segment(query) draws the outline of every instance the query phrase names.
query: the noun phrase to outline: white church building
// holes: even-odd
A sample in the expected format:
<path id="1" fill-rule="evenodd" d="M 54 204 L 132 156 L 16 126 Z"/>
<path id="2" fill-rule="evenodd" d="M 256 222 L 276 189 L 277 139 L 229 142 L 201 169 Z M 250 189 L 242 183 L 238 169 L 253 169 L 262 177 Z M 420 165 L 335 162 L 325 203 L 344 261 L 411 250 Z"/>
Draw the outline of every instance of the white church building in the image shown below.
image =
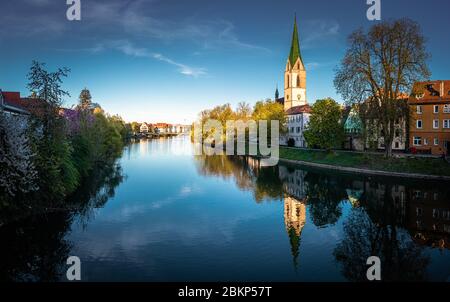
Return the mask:
<path id="1" fill-rule="evenodd" d="M 301 55 L 299 43 L 297 24 L 296 19 L 295 21 L 290 52 L 285 69 L 284 82 L 284 98 L 279 98 L 278 87 L 275 94 L 276 101 L 283 104 L 286 112 L 287 120 L 287 128 L 288 132 L 284 136 L 280 138 L 280 144 L 304 148 L 306 148 L 307 144 L 303 134 L 308 124 L 311 113 L 311 107 L 307 104 L 306 89 L 306 72 L 304 63 Z"/>

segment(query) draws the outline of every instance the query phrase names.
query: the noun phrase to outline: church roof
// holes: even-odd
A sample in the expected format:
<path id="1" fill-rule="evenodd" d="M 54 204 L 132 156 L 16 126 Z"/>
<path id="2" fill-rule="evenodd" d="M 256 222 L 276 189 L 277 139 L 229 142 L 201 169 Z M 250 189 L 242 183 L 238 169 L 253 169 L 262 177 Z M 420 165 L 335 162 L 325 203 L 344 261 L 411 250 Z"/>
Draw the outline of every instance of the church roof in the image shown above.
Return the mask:
<path id="1" fill-rule="evenodd" d="M 280 97 L 282 98 L 277 98 L 275 101 L 280 104 L 283 105 L 284 105 L 284 97 Z"/>
<path id="2" fill-rule="evenodd" d="M 297 24 L 296 19 L 295 17 L 294 23 L 294 27 L 292 39 L 291 48 L 289 58 L 289 60 L 292 67 L 296 62 L 298 57 L 303 65 L 303 62 L 300 51 L 299 42 Z"/>
<path id="3" fill-rule="evenodd" d="M 311 108 L 307 103 L 306 105 L 298 106 L 293 107 L 287 110 L 286 111 L 286 115 L 295 115 L 305 113 L 311 113 Z"/>

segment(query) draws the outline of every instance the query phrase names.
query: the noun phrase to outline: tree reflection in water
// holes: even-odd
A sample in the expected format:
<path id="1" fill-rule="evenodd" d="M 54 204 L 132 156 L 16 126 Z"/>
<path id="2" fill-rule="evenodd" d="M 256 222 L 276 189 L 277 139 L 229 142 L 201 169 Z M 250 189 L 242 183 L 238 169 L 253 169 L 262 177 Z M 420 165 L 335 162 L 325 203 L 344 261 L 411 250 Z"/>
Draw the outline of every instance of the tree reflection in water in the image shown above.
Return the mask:
<path id="1" fill-rule="evenodd" d="M 0 282 L 9 281 L 57 281 L 64 275 L 67 268 L 66 261 L 72 246 L 65 238 L 69 232 L 74 219 L 80 219 L 86 223 L 94 209 L 103 206 L 108 199 L 114 195 L 115 189 L 123 180 L 121 167 L 116 164 L 106 166 L 92 175 L 85 182 L 76 193 L 67 200 L 70 210 L 59 209 L 43 215 L 35 215 L 9 223 L 0 228 L 0 241 L 6 244 L 0 250 Z"/>
<path id="2" fill-rule="evenodd" d="M 294 267 L 299 267 L 300 248 L 302 234 L 308 215 L 315 226 L 320 229 L 335 225 L 343 215 L 343 204 L 349 202 L 351 206 L 350 212 L 345 219 L 342 237 L 334 251 L 335 260 L 341 264 L 343 274 L 348 280 L 355 281 L 367 280 L 366 275 L 367 268 L 365 264 L 368 257 L 379 256 L 382 262 L 382 275 L 385 280 L 406 280 L 413 281 L 426 279 L 426 270 L 431 260 L 424 250 L 424 246 L 446 249 L 450 248 L 449 240 L 450 226 L 450 190 L 439 184 L 367 177 L 359 175 L 349 175 L 315 170 L 309 168 L 280 165 L 276 167 L 261 168 L 257 159 L 246 157 L 235 157 L 219 156 L 211 157 L 201 156 L 197 158 L 197 167 L 202 174 L 234 179 L 240 189 L 253 191 L 256 202 L 267 200 L 281 200 L 284 204 L 284 214 L 285 226 L 291 247 Z"/>
<path id="3" fill-rule="evenodd" d="M 272 167 L 261 168 L 259 160 L 246 156 L 210 156 L 202 155 L 196 157 L 196 164 L 200 175 L 221 177 L 226 180 L 233 179 L 238 187 L 242 190 L 249 191 L 253 193 L 255 201 L 259 203 L 265 200 L 282 200 L 283 196 L 282 186 L 282 182 L 278 176 L 278 166 Z"/>
<path id="4" fill-rule="evenodd" d="M 426 268 L 430 261 L 429 257 L 425 256 L 422 249 L 409 239 L 406 230 L 390 225 L 381 225 L 373 222 L 366 211 L 362 208 L 353 209 L 344 226 L 344 239 L 337 246 L 334 253 L 336 258 L 342 265 L 342 272 L 347 279 L 353 281 L 367 281 L 366 273 L 368 267 L 363 265 L 366 263 L 368 257 L 373 256 L 379 257 L 381 261 L 381 269 L 383 281 L 399 281 L 403 280 L 412 281 L 419 281 L 425 279 L 425 274 Z"/>
<path id="5" fill-rule="evenodd" d="M 354 281 L 366 280 L 366 261 L 369 256 L 380 256 L 382 263 L 382 276 L 384 280 L 427 280 L 427 269 L 432 260 L 424 247 L 444 250 L 450 248 L 450 188 L 443 187 L 441 183 L 416 182 L 387 179 L 370 178 L 358 175 L 348 175 L 294 166 L 261 167 L 259 160 L 249 157 L 199 156 L 194 159 L 199 174 L 233 180 L 239 189 L 251 192 L 256 203 L 269 202 L 283 202 L 284 227 L 286 234 L 286 252 L 292 254 L 292 264 L 298 272 L 302 267 L 302 245 L 307 248 L 321 240 L 310 234 L 327 235 L 328 227 L 335 237 L 329 236 L 327 240 L 337 240 L 326 243 L 331 247 L 332 258 L 338 263 L 345 278 Z M 113 165 L 92 176 L 67 202 L 70 206 L 70 211 L 61 209 L 46 215 L 37 215 L 0 227 L 0 240 L 7 244 L 0 251 L 0 281 L 23 280 L 47 281 L 60 280 L 67 267 L 65 262 L 73 246 L 66 239 L 75 220 L 85 224 L 92 216 L 96 208 L 102 207 L 115 194 L 115 189 L 123 180 L 121 167 Z"/>

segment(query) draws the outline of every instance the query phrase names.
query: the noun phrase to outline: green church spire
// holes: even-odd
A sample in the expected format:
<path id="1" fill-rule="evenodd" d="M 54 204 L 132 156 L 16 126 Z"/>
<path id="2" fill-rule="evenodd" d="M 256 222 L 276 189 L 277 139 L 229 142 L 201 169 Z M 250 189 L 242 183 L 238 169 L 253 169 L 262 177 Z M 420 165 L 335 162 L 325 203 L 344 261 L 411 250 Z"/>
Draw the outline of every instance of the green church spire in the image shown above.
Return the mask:
<path id="1" fill-rule="evenodd" d="M 295 15 L 294 22 L 294 29 L 292 39 L 291 49 L 290 51 L 289 60 L 292 66 L 294 65 L 298 58 L 300 58 L 301 63 L 303 64 L 303 63 L 300 51 L 298 33 L 297 24 L 296 20 L 296 16 Z"/>

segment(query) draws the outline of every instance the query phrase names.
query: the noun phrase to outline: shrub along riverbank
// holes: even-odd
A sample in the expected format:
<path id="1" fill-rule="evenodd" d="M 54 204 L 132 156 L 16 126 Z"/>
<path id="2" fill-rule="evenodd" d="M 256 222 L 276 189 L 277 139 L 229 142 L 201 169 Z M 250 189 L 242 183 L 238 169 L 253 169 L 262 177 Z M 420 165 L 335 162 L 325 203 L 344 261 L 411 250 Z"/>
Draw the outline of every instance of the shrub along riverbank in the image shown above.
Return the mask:
<path id="1" fill-rule="evenodd" d="M 97 170 L 111 166 L 121 154 L 130 129 L 119 116 L 111 116 L 105 113 L 98 104 L 92 102 L 90 92 L 86 89 L 81 92 L 78 105 L 72 109 L 62 109 L 62 97 L 68 94 L 59 87 L 68 72 L 65 68 L 51 73 L 44 70 L 44 65 L 34 61 L 28 77 L 31 82 L 28 86 L 33 96 L 28 102 L 38 105 L 29 108 L 30 116 L 13 116 L 1 111 L 0 112 L 0 218 L 6 213 L 31 213 L 47 208 L 63 208 L 69 199 L 85 180 Z"/>
<path id="2" fill-rule="evenodd" d="M 285 159 L 337 166 L 364 169 L 389 172 L 408 173 L 443 176 L 450 176 L 450 164 L 442 159 L 438 158 L 409 157 L 401 158 L 385 158 L 383 154 L 369 154 L 334 151 L 330 152 L 313 150 L 297 149 L 282 147 L 280 149 L 280 158 Z"/>

